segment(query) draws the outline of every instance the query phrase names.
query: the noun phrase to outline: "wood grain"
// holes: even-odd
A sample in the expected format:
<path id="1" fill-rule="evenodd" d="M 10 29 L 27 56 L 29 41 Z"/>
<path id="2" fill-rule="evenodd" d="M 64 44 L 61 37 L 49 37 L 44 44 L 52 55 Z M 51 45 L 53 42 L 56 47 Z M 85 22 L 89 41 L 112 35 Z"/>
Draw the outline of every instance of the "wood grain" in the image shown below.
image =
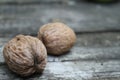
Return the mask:
<path id="1" fill-rule="evenodd" d="M 14 80 L 23 80 L 21 79 L 28 80 L 35 80 L 33 79 L 38 80 L 78 80 L 79 77 L 79 80 L 119 80 L 120 76 L 120 68 L 119 70 L 120 65 L 120 61 L 118 60 L 108 60 L 110 61 L 106 61 L 101 63 L 102 62 L 90 61 L 77 61 L 71 62 L 73 61 L 69 62 L 48 62 L 48 63 L 42 75 L 38 74 L 32 76 L 28 78 L 22 78 L 18 76 L 10 71 L 8 69 L 6 65 L 0 66 L 0 71 L 1 71 L 0 73 L 1 79 L 5 79 L 5 80 L 9 79 Z"/>
<path id="2" fill-rule="evenodd" d="M 39 4 L 39 0 L 8 0 L 0 0 L 0 12 L 0 80 L 120 80 L 120 27 L 120 23 L 119 22 L 120 18 L 117 16 L 120 16 L 120 12 L 119 7 L 120 7 L 120 3 L 116 3 L 107 5 L 104 5 L 89 3 L 80 2 L 80 3 L 60 4 L 56 3 L 51 5 L 48 0 L 43 4 Z M 2 51 L 5 44 L 7 42 L 13 37 L 18 34 L 23 34 L 32 35 L 36 36 L 38 30 L 40 26 L 49 22 L 54 22 L 57 21 L 63 22 L 71 27 L 77 34 L 77 41 L 74 47 L 68 52 L 65 55 L 57 56 L 48 55 L 48 63 L 43 73 L 44 74 L 35 74 L 29 77 L 25 78 L 23 78 L 15 74 L 9 70 L 4 60 Z M 18 5 L 15 4 L 17 3 Z"/>
<path id="3" fill-rule="evenodd" d="M 44 74 L 35 74 L 27 78 L 22 78 L 19 76 L 10 71 L 6 65 L 3 58 L 2 51 L 3 48 L 5 43 L 11 39 L 11 37 L 6 37 L 0 38 L 0 77 L 1 80 L 79 80 L 77 79 L 82 80 L 119 80 L 120 76 L 120 56 L 119 51 L 120 53 L 120 49 L 119 45 L 114 45 L 117 43 L 119 43 L 119 35 L 120 33 L 116 32 L 117 33 L 89 33 L 81 34 L 77 35 L 78 39 L 76 44 L 71 50 L 69 53 L 58 57 L 56 56 L 48 56 L 48 63 L 43 73 Z M 106 45 L 100 43 L 105 41 L 108 40 L 110 45 Z M 83 45 L 87 42 L 89 42 L 89 44 Z M 110 37 L 113 36 L 115 37 Z M 100 40 L 101 42 L 98 41 Z M 94 40 L 94 44 L 93 42 Z M 87 37 L 89 38 L 86 38 Z M 87 41 L 84 41 L 85 40 Z M 105 43 L 106 44 L 106 41 Z M 107 43 L 108 44 L 108 41 Z M 94 46 L 91 46 L 92 45 Z"/>
<path id="4" fill-rule="evenodd" d="M 34 4 L 43 3 L 51 3 L 52 2 L 53 3 L 58 2 L 56 3 L 63 2 L 74 1 L 76 0 L 0 0 L 0 3 L 3 4 L 9 4 L 7 3 L 12 4 L 10 3 L 14 4 L 18 3 L 16 4 L 33 4 L 36 3 Z M 82 0 L 80 0 L 80 1 L 81 1 Z"/>
<path id="5" fill-rule="evenodd" d="M 115 60 L 120 60 L 120 35 L 119 37 L 120 33 L 118 32 L 109 32 L 107 33 L 92 33 L 78 34 L 77 37 L 77 41 L 74 47 L 68 52 L 64 55 L 58 56 L 60 57 L 49 55 L 48 58 L 48 62 L 59 62 L 80 61 L 90 61 L 88 60 L 95 61 L 100 61 Z M 5 44 L 6 43 L 13 37 L 3 37 L 5 38 L 0 38 L 0 63 L 3 64 L 4 64 L 4 61 L 2 53 L 3 48 Z"/>
<path id="6" fill-rule="evenodd" d="M 104 5 L 104 6 L 96 4 L 86 3 L 79 3 L 77 4 L 72 6 L 68 5 L 56 4 L 51 5 L 49 4 L 44 4 L 38 5 L 40 4 L 33 5 L 35 4 L 27 5 L 0 5 L 0 34 L 10 34 L 14 35 L 19 34 L 37 34 L 39 27 L 46 23 L 58 21 L 63 22 L 69 26 L 77 32 L 77 33 L 84 32 L 110 31 L 119 31 L 120 29 L 119 25 L 120 26 L 119 22 L 120 18 L 117 16 L 120 16 L 119 11 L 120 3 L 116 3 L 115 5 Z M 84 10 L 83 8 L 84 6 Z"/>
<path id="7" fill-rule="evenodd" d="M 48 62 L 62 62 L 77 61 L 87 61 L 92 60 L 99 61 L 114 60 L 120 60 L 120 52 L 119 54 L 120 50 L 120 47 L 106 48 L 86 48 L 78 47 L 74 47 L 70 52 L 64 55 L 58 57 L 54 56 L 48 56 Z M 1 54 L 0 55 L 1 55 L 0 59 L 0 63 L 3 64 L 4 63 L 3 54 L 2 56 L 2 51 L 1 49 Z"/>

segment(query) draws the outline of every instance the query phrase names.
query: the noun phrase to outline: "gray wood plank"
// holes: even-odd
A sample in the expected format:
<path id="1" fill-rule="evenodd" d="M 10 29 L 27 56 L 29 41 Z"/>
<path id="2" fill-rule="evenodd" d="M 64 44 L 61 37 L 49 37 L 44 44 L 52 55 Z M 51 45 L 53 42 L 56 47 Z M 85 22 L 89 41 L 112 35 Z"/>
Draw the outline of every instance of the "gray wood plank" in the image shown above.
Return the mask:
<path id="1" fill-rule="evenodd" d="M 119 60 L 120 58 L 120 34 L 119 32 L 113 33 L 114 32 L 110 32 L 106 33 L 92 33 L 78 34 L 77 37 L 77 41 L 75 45 L 70 51 L 71 52 L 67 52 L 67 54 L 59 56 L 60 57 L 54 56 L 49 55 L 48 57 L 48 61 L 51 62 L 60 62 L 75 61 L 82 61 L 86 60 L 85 61 L 93 60 L 100 61 L 98 60 L 104 61 L 111 60 L 109 59 L 114 60 L 116 60 L 114 59 Z M 7 41 L 8 41 L 12 38 L 6 37 L 2 38 L 0 38 L 0 64 L 4 64 L 4 60 L 3 58 L 2 51 L 4 46 Z"/>
<path id="2" fill-rule="evenodd" d="M 77 37 L 77 42 L 75 46 L 84 47 L 119 47 L 120 45 L 120 32 L 97 32 L 93 33 L 86 33 L 78 34 Z"/>
<path id="3" fill-rule="evenodd" d="M 18 33 L 27 34 L 37 34 L 37 32 L 40 26 L 49 22 L 51 22 L 58 21 L 63 22 L 68 25 L 77 32 L 86 32 L 103 31 L 109 31 L 120 30 L 120 24 L 119 22 L 120 18 L 117 16 L 120 16 L 120 10 L 119 12 L 120 3 L 113 4 L 109 5 L 103 5 L 87 3 L 78 3 L 76 4 L 71 6 L 69 5 L 65 5 L 55 4 L 49 5 L 51 4 L 31 5 L 0 5 L 0 34 L 20 34 Z"/>
<path id="4" fill-rule="evenodd" d="M 49 56 L 48 59 L 50 61 L 54 61 L 52 62 L 57 61 L 62 61 L 62 62 L 66 61 L 64 62 L 69 61 L 79 61 L 88 60 L 86 61 L 92 60 L 101 61 L 99 60 L 104 61 L 112 59 L 110 60 L 114 59 L 112 60 L 116 59 L 120 59 L 120 47 L 105 48 L 87 48 L 79 47 L 75 47 L 73 48 L 72 48 L 70 52 L 68 54 L 60 56 L 61 57 L 57 57 Z"/>
<path id="5" fill-rule="evenodd" d="M 80 47 L 119 47 L 120 45 L 120 32 L 94 32 L 92 33 L 82 33 L 76 34 L 77 36 L 77 41 L 75 45 L 75 46 Z M 0 34 L 0 46 L 2 46 L 6 43 L 12 38 L 16 36 L 17 35 L 8 35 L 10 34 L 6 35 L 8 34 L 3 35 L 5 34 Z M 38 35 L 30 35 L 35 37 Z"/>
<path id="6" fill-rule="evenodd" d="M 86 33 L 77 35 L 78 39 L 76 44 L 71 50 L 69 53 L 58 57 L 56 56 L 48 56 L 48 62 L 44 72 L 40 75 L 41 74 L 35 74 L 27 78 L 22 78 L 19 76 L 11 72 L 5 64 L 4 61 L 2 53 L 2 50 L 5 43 L 10 40 L 13 36 L 5 37 L 0 38 L 0 79 L 5 80 L 79 80 L 77 79 L 82 80 L 119 80 L 120 78 L 120 44 L 119 46 L 120 40 L 119 41 L 120 37 L 119 38 L 120 33 L 118 32 L 109 32 L 105 33 Z M 108 45 L 105 45 L 106 44 Z"/>
<path id="7" fill-rule="evenodd" d="M 101 62 L 91 61 L 83 61 L 67 62 L 48 62 L 46 67 L 42 75 L 38 74 L 31 76 L 27 78 L 22 78 L 18 76 L 15 74 L 13 74 L 9 69 L 8 71 L 8 67 L 5 65 L 0 66 L 0 78 L 4 80 L 9 80 L 7 79 L 12 80 L 119 80 L 120 76 L 120 61 L 116 61 L 110 60 L 111 61 L 106 61 L 101 64 Z"/>
<path id="8" fill-rule="evenodd" d="M 120 52 L 119 54 L 120 50 L 120 47 L 105 48 L 87 48 L 79 47 L 76 47 L 72 48 L 70 52 L 64 55 L 58 57 L 56 56 L 50 56 L 49 54 L 48 58 L 48 62 L 65 62 L 69 61 L 67 62 L 72 61 L 90 61 L 88 60 L 92 61 L 90 60 L 100 61 L 115 60 L 120 60 Z M 0 57 L 0 64 L 4 64 L 4 60 L 2 50 L 1 48 Z"/>
<path id="9" fill-rule="evenodd" d="M 95 61 L 93 60 L 97 61 L 101 61 L 114 60 L 120 60 L 120 52 L 119 54 L 120 50 L 120 47 L 105 48 L 87 48 L 79 47 L 75 47 L 73 48 L 72 48 L 70 52 L 64 55 L 58 57 L 56 56 L 50 56 L 49 54 L 48 58 L 48 62 L 62 62 L 77 61 Z M 0 64 L 4 64 L 4 60 L 2 52 L 2 51 L 1 49 L 0 56 Z"/>
<path id="10" fill-rule="evenodd" d="M 21 4 L 26 3 L 24 4 L 33 3 L 31 4 L 38 3 L 45 3 L 58 2 L 63 2 L 72 1 L 76 1 L 74 0 L 0 0 L 0 3 L 4 4 L 7 3 L 17 3 Z"/>

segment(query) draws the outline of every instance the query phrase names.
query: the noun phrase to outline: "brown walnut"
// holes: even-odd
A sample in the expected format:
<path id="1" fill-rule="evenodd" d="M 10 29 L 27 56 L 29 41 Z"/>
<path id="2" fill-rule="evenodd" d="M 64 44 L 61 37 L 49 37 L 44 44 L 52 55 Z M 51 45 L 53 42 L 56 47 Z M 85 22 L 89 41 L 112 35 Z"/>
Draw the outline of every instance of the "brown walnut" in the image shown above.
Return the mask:
<path id="1" fill-rule="evenodd" d="M 16 73 L 22 76 L 28 76 L 36 72 L 37 72 L 41 73 L 44 69 L 46 64 L 47 59 L 45 58 L 47 58 L 47 54 L 46 49 L 42 42 L 38 39 L 34 37 L 21 35 L 19 35 L 17 36 L 11 40 L 4 46 L 3 53 L 5 60 L 5 61 L 10 69 L 11 70 Z"/>
<path id="2" fill-rule="evenodd" d="M 76 41 L 76 36 L 73 30 L 66 25 L 62 23 L 58 22 L 54 23 L 51 23 L 43 25 L 39 30 L 38 34 L 38 38 L 43 41 L 43 42 L 45 45 L 47 49 L 47 52 L 54 55 L 59 55 L 64 53 L 70 50 Z"/>

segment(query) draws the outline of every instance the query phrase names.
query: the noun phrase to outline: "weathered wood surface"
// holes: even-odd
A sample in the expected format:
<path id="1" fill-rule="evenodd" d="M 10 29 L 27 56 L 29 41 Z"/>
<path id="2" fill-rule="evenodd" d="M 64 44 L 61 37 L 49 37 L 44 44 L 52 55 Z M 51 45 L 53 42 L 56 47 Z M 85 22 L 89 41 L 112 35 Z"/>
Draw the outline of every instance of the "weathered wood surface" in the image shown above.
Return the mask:
<path id="1" fill-rule="evenodd" d="M 5 65 L 0 66 L 0 74 L 1 80 L 3 79 L 4 80 L 119 80 L 120 76 L 120 68 L 119 70 L 120 65 L 120 61 L 112 61 L 114 60 L 110 61 L 111 60 L 104 62 L 101 64 L 101 62 L 91 61 L 82 61 L 66 62 L 49 62 L 46 67 L 42 75 L 38 74 L 31 76 L 28 78 L 22 78 L 13 73 L 9 70 L 8 71 L 8 67 Z M 114 68 L 113 66 L 114 64 Z"/>
<path id="2" fill-rule="evenodd" d="M 77 34 L 78 40 L 77 38 L 77 42 L 75 45 L 71 50 L 71 51 L 64 55 L 60 56 L 59 57 L 55 56 L 48 55 L 48 63 L 43 73 L 44 74 L 33 74 L 35 75 L 28 77 L 30 78 L 22 78 L 11 72 L 6 65 L 4 61 L 2 53 L 2 49 L 5 43 L 11 39 L 13 37 L 5 37 L 0 38 L 0 80 L 119 80 L 120 78 L 120 32 L 107 32 L 102 33 L 89 33 Z"/>
<path id="3" fill-rule="evenodd" d="M 58 57 L 52 56 L 48 56 L 48 61 L 52 62 L 57 61 L 70 61 L 85 60 L 103 60 L 116 59 L 120 59 L 120 32 L 107 32 L 109 33 L 103 32 L 105 33 L 91 33 L 77 34 L 77 41 L 75 45 L 70 51 L 71 52 L 67 52 L 69 53 Z M 0 52 L 1 50 L 0 59 L 0 63 L 4 63 L 3 57 L 2 56 L 2 52 L 3 46 L 13 37 L 9 38 L 5 37 L 6 38 L 0 38 Z"/>
<path id="4" fill-rule="evenodd" d="M 30 4 L 39 3 L 52 3 L 50 2 L 54 3 L 52 2 L 56 3 L 55 2 L 57 3 L 61 2 L 65 3 L 68 2 L 69 3 L 71 1 L 76 1 L 78 0 L 0 0 L 0 3 L 3 4 L 10 4 L 10 3 L 14 4 L 18 3 L 19 4 L 27 4 L 32 3 Z M 79 1 L 83 1 L 81 0 L 80 0 Z"/>
<path id="5" fill-rule="evenodd" d="M 52 56 L 48 56 L 48 62 L 65 62 L 69 61 L 67 62 L 74 61 L 90 61 L 88 60 L 93 61 L 91 60 L 99 61 L 114 60 L 120 60 L 120 47 L 105 48 L 89 48 L 77 47 L 73 47 L 75 48 L 71 49 L 71 51 L 64 55 L 58 57 Z M 1 55 L 0 60 L 0 64 L 4 64 L 3 53 L 2 55 L 2 50 L 1 48 L 1 52 L 0 57 Z"/>
<path id="6" fill-rule="evenodd" d="M 13 34 L 15 35 L 20 33 L 25 34 L 37 34 L 37 32 L 40 26 L 49 22 L 59 21 L 63 22 L 68 25 L 77 32 L 92 32 L 97 31 L 119 31 L 120 29 L 120 22 L 119 24 L 120 18 L 120 13 L 119 6 L 120 8 L 120 3 L 111 4 L 107 5 L 94 4 L 90 3 L 85 3 L 85 2 L 83 3 L 76 3 L 71 5 L 57 4 L 40 4 L 20 5 L 0 5 L 0 34 L 4 34 L 5 33 L 9 34 Z M 8 29 L 11 28 L 11 30 Z M 18 0 L 20 1 L 22 0 Z"/>
<path id="7" fill-rule="evenodd" d="M 74 0 L 51 0 L 54 2 L 62 2 L 62 4 L 58 4 L 58 3 L 53 4 L 53 3 L 49 4 L 49 0 L 0 0 L 0 12 L 0 80 L 120 80 L 120 31 L 120 22 L 119 24 L 120 18 L 120 9 L 119 11 L 120 6 L 120 2 L 118 3 L 111 4 L 107 5 L 103 5 L 90 3 L 80 2 L 75 3 Z M 54 56 L 48 55 L 48 62 L 43 74 L 35 74 L 27 78 L 22 78 L 19 76 L 10 71 L 5 63 L 2 52 L 4 46 L 7 41 L 8 41 L 17 34 L 28 34 L 36 36 L 38 30 L 40 26 L 49 22 L 53 22 L 56 21 L 60 21 L 65 23 L 68 25 L 73 29 L 74 29 L 77 34 L 77 42 L 73 48 L 68 52 L 64 55 L 60 56 Z M 45 4 L 38 4 L 42 2 L 45 2 Z M 18 5 L 15 4 L 18 3 Z M 73 2 L 68 2 L 71 1 Z M 117 31 L 119 32 L 114 32 Z"/>

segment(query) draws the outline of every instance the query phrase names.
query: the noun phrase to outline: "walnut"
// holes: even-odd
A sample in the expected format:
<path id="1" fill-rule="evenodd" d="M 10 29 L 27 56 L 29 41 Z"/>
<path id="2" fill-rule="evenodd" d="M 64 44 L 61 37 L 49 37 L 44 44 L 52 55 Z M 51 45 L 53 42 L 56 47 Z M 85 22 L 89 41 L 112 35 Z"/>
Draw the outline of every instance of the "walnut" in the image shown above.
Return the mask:
<path id="1" fill-rule="evenodd" d="M 17 36 L 11 40 L 4 46 L 3 53 L 5 60 L 5 61 L 10 69 L 11 70 L 16 73 L 22 76 L 28 76 L 36 72 L 37 72 L 41 73 L 44 69 L 46 64 L 47 58 L 47 54 L 46 49 L 42 42 L 38 39 L 34 37 L 21 35 L 19 35 Z"/>
<path id="2" fill-rule="evenodd" d="M 51 23 L 43 25 L 39 30 L 38 34 L 38 38 L 43 41 L 43 42 L 45 45 L 47 49 L 47 51 L 49 54 L 56 55 L 60 55 L 70 50 L 76 41 L 76 36 L 73 30 L 66 25 L 62 23 L 58 22 L 54 23 Z"/>

